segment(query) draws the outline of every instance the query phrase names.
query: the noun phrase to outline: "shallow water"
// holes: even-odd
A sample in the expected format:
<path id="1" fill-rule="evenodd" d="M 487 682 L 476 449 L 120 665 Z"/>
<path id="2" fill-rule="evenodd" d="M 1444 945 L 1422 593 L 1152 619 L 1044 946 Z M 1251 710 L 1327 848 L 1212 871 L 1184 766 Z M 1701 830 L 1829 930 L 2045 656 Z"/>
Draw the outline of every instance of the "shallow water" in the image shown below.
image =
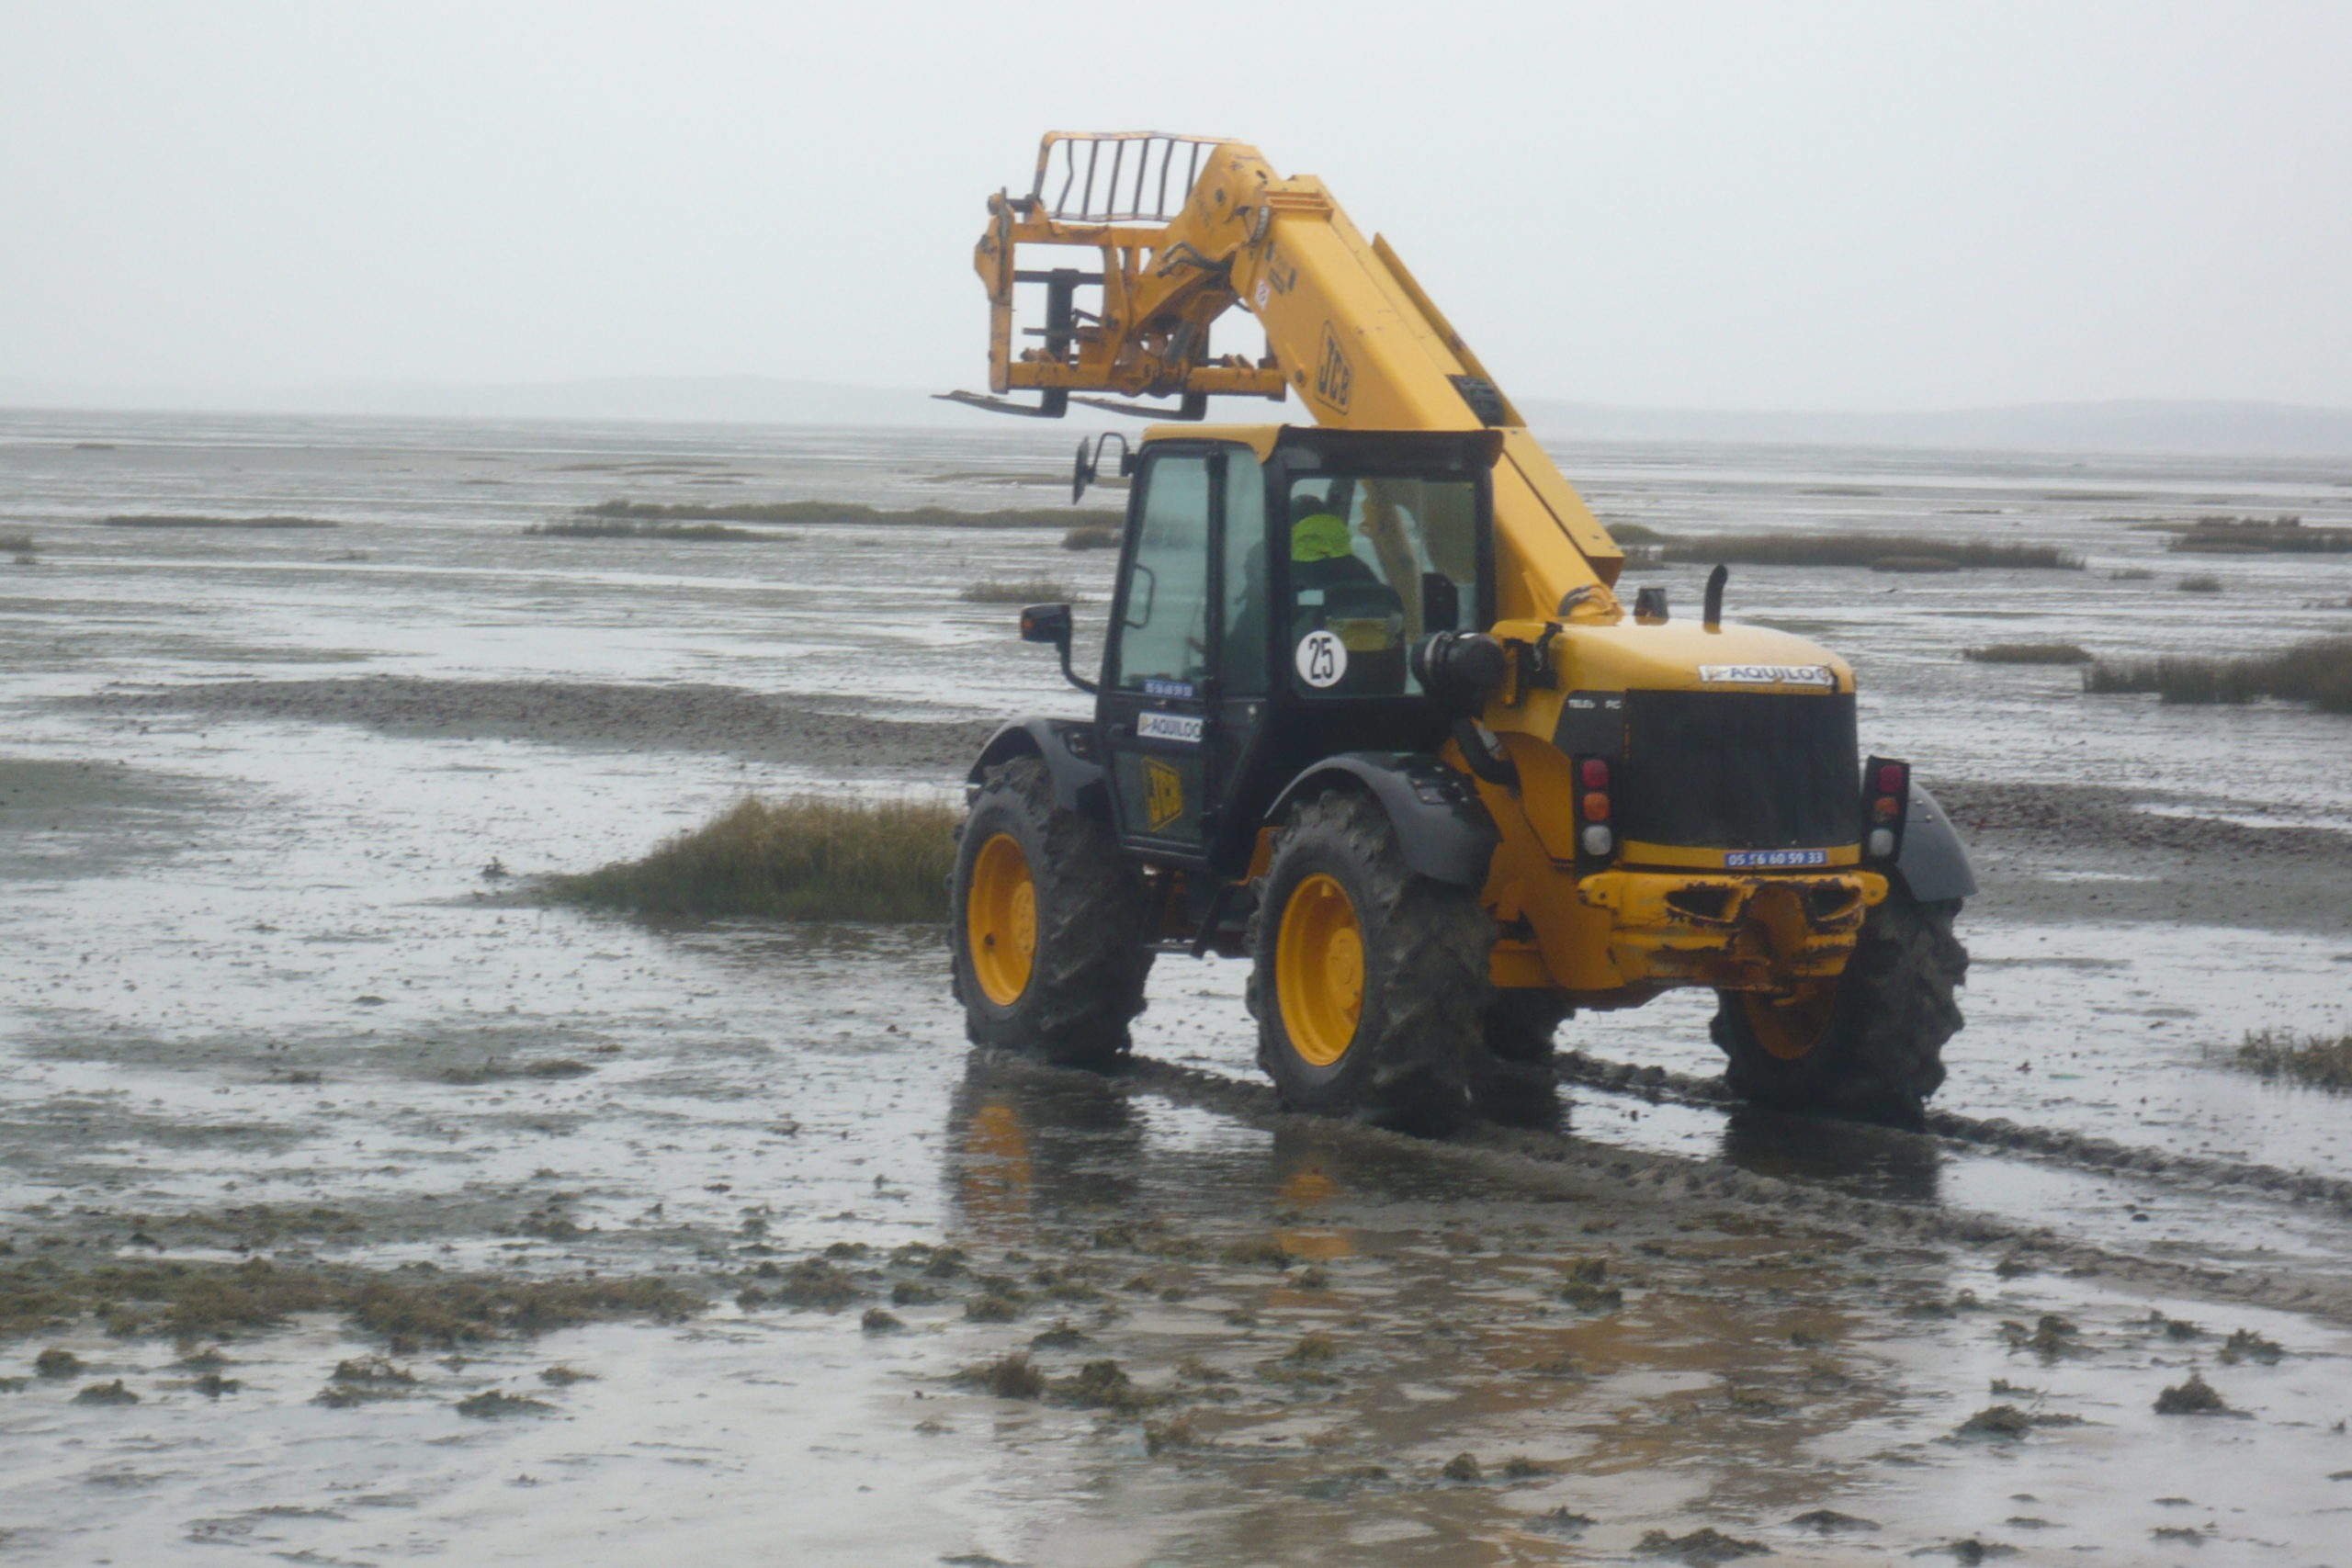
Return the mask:
<path id="1" fill-rule="evenodd" d="M 344 1411 L 307 1404 L 336 1360 L 369 1348 L 322 1320 L 231 1345 L 240 1393 L 194 1393 L 165 1343 L 54 1337 L 144 1395 L 128 1410 L 72 1404 L 84 1378 L 0 1393 L 0 1558 L 214 1561 L 222 1543 L 320 1561 L 641 1561 L 647 1541 L 730 1558 L 786 1544 L 797 1561 L 1261 1562 L 1611 1560 L 1650 1529 L 1711 1523 L 1807 1560 L 1880 1562 L 1975 1533 L 2052 1552 L 2211 1525 L 2240 1561 L 2302 1562 L 2332 1548 L 2346 1489 L 2341 1331 L 2313 1320 L 2041 1276 L 2000 1278 L 1990 1254 L 1766 1235 L 1755 1247 L 1805 1256 L 1749 1291 L 1724 1283 L 1737 1229 L 1664 1203 L 1624 1214 L 1467 1177 L 1442 1159 L 1155 1098 L 1039 1085 L 968 1064 L 933 935 L 899 931 L 650 926 L 518 903 L 502 879 L 629 855 L 753 787 L 945 791 L 952 780 L 887 773 L 853 781 L 714 751 L 392 733 L 310 720 L 83 706 L 108 686 L 349 676 L 717 682 L 902 717 L 1082 710 L 1000 608 L 956 598 L 975 578 L 1055 574 L 1101 607 L 1109 554 L 1061 552 L 1053 531 L 803 529 L 797 544 L 721 545 L 524 537 L 522 525 L 616 494 L 999 506 L 1052 492 L 949 476 L 1056 471 L 1066 437 L 11 416 L 0 421 L 0 524 L 36 534 L 40 565 L 0 568 L 0 1147 L 6 1240 L 142 1256 L 141 1224 L 185 1258 L 242 1257 L 239 1213 L 329 1208 L 351 1224 L 263 1242 L 273 1256 L 515 1271 L 734 1269 L 839 1241 L 1069 1252 L 1071 1230 L 1148 1212 L 1210 1240 L 1267 1234 L 1332 1273 L 1328 1292 L 1189 1262 L 1185 1297 L 1139 1296 L 1093 1333 L 1155 1387 L 1187 1353 L 1229 1363 L 1246 1391 L 1199 1450 L 1148 1456 L 1137 1422 L 959 1392 L 944 1376 L 1044 1326 L 967 1324 L 954 1300 L 877 1338 L 841 1316 L 719 1309 L 688 1326 L 611 1325 L 491 1346 L 454 1370 L 419 1356 L 414 1396 Z M 1963 664 L 1959 645 L 2063 637 L 2105 652 L 2263 645 L 2347 623 L 2301 602 L 2352 592 L 2352 559 L 2195 559 L 2231 581 L 2219 600 L 2173 591 L 2162 538 L 2104 517 L 2300 510 L 2310 523 L 2352 521 L 2346 475 L 2299 467 L 1695 450 L 1566 453 L 1602 514 L 1685 532 L 1779 525 L 2018 529 L 2092 556 L 2089 573 L 1735 572 L 1735 614 L 1804 626 L 1860 669 L 1867 742 L 1936 776 L 2122 784 L 2172 808 L 2340 828 L 2352 807 L 2352 725 L 2279 707 L 2216 712 L 2080 695 L 2075 673 Z M 2219 1059 L 2245 1029 L 2344 1027 L 2346 938 L 2287 930 L 2013 919 L 1981 903 L 1965 921 L 1976 962 L 1943 1106 L 2143 1144 L 2351 1176 L 2338 1101 L 2242 1077 Z M 1565 1112 L 1573 1134 L 2052 1227 L 2120 1251 L 2340 1279 L 2352 1258 L 2340 1213 L 1982 1153 L 1584 1093 Z M 1162 961 L 1136 1043 L 1148 1055 L 1254 1077 L 1239 965 Z M 1562 1040 L 1600 1056 L 1711 1071 L 1702 1000 L 1573 1021 Z M 1561 1257 L 1623 1241 L 1621 1266 L 1653 1271 L 1619 1315 L 1588 1320 L 1544 1304 Z M 1942 1442 L 1998 1377 L 2092 1423 L 2001 1446 Z M 334 531 L 182 534 L 96 528 L 103 514 L 164 510 L 333 516 Z M 2286 1343 L 2286 1361 L 2232 1367 L 2132 1326 L 2152 1308 Z M 2196 1356 L 2251 1419 L 2155 1418 L 2148 1401 Z M 1250 1380 L 1317 1325 L 1349 1343 L 1333 1386 Z M 2050 1311 L 2081 1321 L 2090 1351 L 2041 1366 L 1995 1329 Z M 1441 1484 L 1435 1469 L 1463 1449 L 1551 1467 L 1510 1483 Z M 1883 1522 L 1854 1541 L 1808 1545 L 1785 1521 L 1824 1506 Z M 470 1421 L 453 1402 L 492 1385 L 533 1394 L 554 1415 Z M 1582 1533 L 1525 1527 L 1554 1506 L 1593 1516 Z M 567 1078 L 488 1077 L 548 1060 L 593 1069 Z M 558 1209 L 582 1234 L 550 1241 L 524 1221 Z M 1640 574 L 1695 601 L 1698 568 Z M 598 1374 L 559 1391 L 536 1377 L 559 1360 Z M 1529 1380 L 1526 1368 L 1565 1353 L 1578 1377 Z"/>

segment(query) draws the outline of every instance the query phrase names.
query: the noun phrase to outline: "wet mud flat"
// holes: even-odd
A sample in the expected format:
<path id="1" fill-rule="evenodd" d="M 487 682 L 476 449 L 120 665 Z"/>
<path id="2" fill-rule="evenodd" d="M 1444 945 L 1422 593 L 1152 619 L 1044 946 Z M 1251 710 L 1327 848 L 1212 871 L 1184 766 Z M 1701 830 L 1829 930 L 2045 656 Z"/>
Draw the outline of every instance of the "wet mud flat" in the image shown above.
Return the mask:
<path id="1" fill-rule="evenodd" d="M 831 773 L 900 773 L 950 778 L 967 767 L 996 727 L 985 720 L 904 719 L 827 709 L 745 689 L 686 682 L 669 684 L 544 681 L 456 680 L 392 675 L 338 678 L 189 682 L 141 691 L 110 688 L 80 700 L 101 715 L 152 723 L 170 716 L 214 716 L 356 725 L 389 733 L 449 739 L 499 739 L 603 749 L 704 751 Z"/>
<path id="2" fill-rule="evenodd" d="M 2352 822 L 2327 826 L 2245 818 L 2265 813 L 2265 806 L 2114 786 L 1961 779 L 1937 782 L 1938 799 L 1968 841 L 1986 902 L 2013 919 L 2096 919 L 2124 921 L 2255 927 L 2352 937 Z"/>
<path id="3" fill-rule="evenodd" d="M 977 737 L 1006 712 L 1069 709 L 1049 661 L 959 587 L 1053 570 L 1099 607 L 1107 564 L 1029 539 L 894 526 L 881 547 L 844 526 L 797 545 L 526 539 L 527 523 L 715 472 L 767 494 L 976 506 L 1057 467 L 1030 438 L 268 427 L 11 436 L 0 500 L 43 544 L 0 604 L 0 651 L 17 661 L 0 761 L 1 860 L 0 1561 L 218 1562 L 221 1545 L 315 1562 L 752 1560 L 1077 1563 L 1701 1562 L 1768 1547 L 1781 1562 L 2329 1561 L 2346 1500 L 2347 1216 L 2333 1200 L 2036 1153 L 1740 1115 L 1663 1091 L 1713 1071 L 1702 998 L 1570 1024 L 1560 1041 L 1608 1072 L 1437 1145 L 1281 1116 L 1255 1075 L 1238 965 L 1161 962 L 1128 1071 L 1098 1080 L 967 1052 L 935 930 L 636 921 L 537 904 L 530 879 L 639 852 L 750 791 L 954 791 Z M 1780 522 L 1907 528 L 1946 509 L 2028 523 L 2095 565 L 2054 590 L 2011 573 L 1885 584 L 1760 568 L 1735 575 L 1736 614 L 1803 623 L 1862 665 L 1868 734 L 1917 763 L 1979 848 L 1988 894 L 1966 917 L 1978 961 L 1942 1106 L 2129 1146 L 2352 1178 L 2338 1100 L 2258 1082 L 2224 1060 L 2242 1031 L 2342 1015 L 2341 923 L 2285 909 L 2341 863 L 2343 728 L 2274 707 L 2206 716 L 2080 695 L 2074 675 L 1967 665 L 1960 645 L 2058 632 L 2097 642 L 2235 635 L 2271 562 L 2227 563 L 2237 593 L 2188 612 L 2098 570 L 2156 547 L 2030 464 L 1905 469 L 1857 454 L 1728 461 L 1719 453 L 1602 465 L 1604 511 L 1691 533 Z M 338 530 L 188 542 L 96 520 L 164 510 L 336 516 Z M 2307 474 L 2117 476 L 2107 491 L 2311 506 Z"/>

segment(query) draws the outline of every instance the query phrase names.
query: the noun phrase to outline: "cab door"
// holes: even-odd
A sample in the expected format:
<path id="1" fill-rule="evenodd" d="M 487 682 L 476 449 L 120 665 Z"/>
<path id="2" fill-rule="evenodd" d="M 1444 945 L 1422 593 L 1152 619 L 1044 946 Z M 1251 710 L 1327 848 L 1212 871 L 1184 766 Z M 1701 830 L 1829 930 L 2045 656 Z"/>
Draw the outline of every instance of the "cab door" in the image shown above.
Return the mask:
<path id="1" fill-rule="evenodd" d="M 1143 455 L 1130 502 L 1133 518 L 1113 610 L 1098 716 L 1110 757 L 1114 807 L 1123 840 L 1178 860 L 1200 856 L 1212 778 L 1218 520 L 1223 509 L 1217 485 L 1225 459 L 1211 443 L 1154 444 Z"/>

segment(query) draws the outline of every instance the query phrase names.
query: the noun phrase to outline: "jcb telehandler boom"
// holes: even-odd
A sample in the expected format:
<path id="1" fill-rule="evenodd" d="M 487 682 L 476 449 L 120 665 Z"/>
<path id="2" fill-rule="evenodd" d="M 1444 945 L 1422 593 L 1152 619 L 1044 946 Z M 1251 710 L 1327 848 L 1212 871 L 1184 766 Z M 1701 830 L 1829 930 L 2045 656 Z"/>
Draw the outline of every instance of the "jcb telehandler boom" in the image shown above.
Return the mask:
<path id="1" fill-rule="evenodd" d="M 1157 424 L 1121 463 L 1133 484 L 1103 662 L 1091 723 L 1030 719 L 1000 731 L 977 763 L 954 886 L 956 978 L 973 1039 L 1087 1063 L 1122 1052 L 1156 951 L 1248 953 L 1262 1062 L 1293 1106 L 1403 1120 L 1446 1118 L 1493 1063 L 1541 1064 L 1559 1021 L 1578 1007 L 1633 1007 L 1674 986 L 1712 987 L 1731 1081 L 1754 1100 L 1910 1122 L 1939 1083 L 1966 960 L 1951 921 L 1974 885 L 1956 836 L 1902 761 L 1859 759 L 1851 669 L 1795 636 L 1722 621 L 1718 567 L 1699 622 L 1671 619 L 1660 589 L 1620 602 L 1623 553 L 1530 434 L 1513 404 L 1382 239 L 1364 241 L 1314 177 L 1280 178 L 1250 146 L 1194 137 L 1049 134 L 1029 194 L 994 196 L 975 261 L 991 299 L 990 396 L 951 394 L 980 408 L 1057 417 L 1077 403 L 1202 421 L 1209 395 L 1299 398 L 1316 426 Z M 1261 360 L 1210 353 L 1211 324 L 1236 307 L 1257 317 L 1271 352 Z M 1025 610 L 1023 635 L 1069 649 L 1067 606 Z M 1091 252 L 1091 265 L 1024 265 L 1044 246 Z M 1043 287 L 1043 324 L 1017 326 L 1016 291 Z M 1080 452 L 1076 490 L 1091 479 L 1110 438 Z"/>

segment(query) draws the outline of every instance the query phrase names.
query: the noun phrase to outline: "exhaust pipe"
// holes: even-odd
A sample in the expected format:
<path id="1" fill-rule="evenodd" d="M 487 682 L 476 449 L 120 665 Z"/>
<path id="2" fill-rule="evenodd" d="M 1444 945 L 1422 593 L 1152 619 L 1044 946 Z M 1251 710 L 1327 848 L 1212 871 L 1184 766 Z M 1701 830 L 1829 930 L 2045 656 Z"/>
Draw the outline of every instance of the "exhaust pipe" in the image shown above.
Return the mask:
<path id="1" fill-rule="evenodd" d="M 1705 629 L 1712 631 L 1719 628 L 1724 593 L 1728 577 L 1727 566 L 1718 563 L 1711 572 L 1705 587 L 1702 621 Z"/>

